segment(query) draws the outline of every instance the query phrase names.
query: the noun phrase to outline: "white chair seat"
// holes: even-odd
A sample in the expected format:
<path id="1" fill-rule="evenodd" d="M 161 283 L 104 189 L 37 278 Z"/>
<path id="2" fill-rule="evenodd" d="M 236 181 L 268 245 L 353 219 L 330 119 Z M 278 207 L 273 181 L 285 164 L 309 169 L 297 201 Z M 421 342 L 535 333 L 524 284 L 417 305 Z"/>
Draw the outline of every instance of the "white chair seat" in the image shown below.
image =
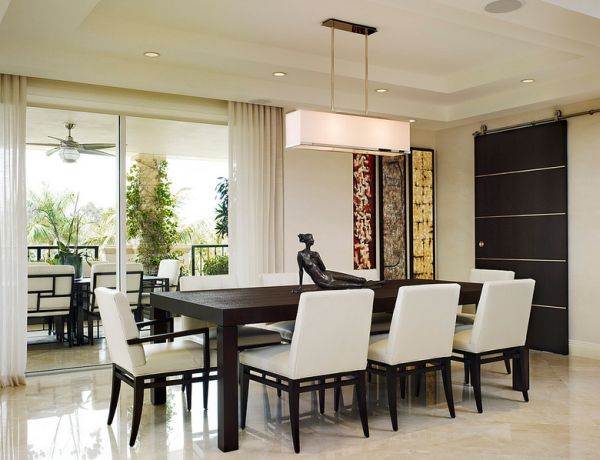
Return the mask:
<path id="1" fill-rule="evenodd" d="M 475 318 L 475 314 L 461 312 L 457 314 L 457 320 L 456 318 L 457 323 L 459 323 L 467 325 L 473 325 Z"/>
<path id="2" fill-rule="evenodd" d="M 203 347 L 197 343 L 191 340 L 179 340 L 172 342 L 148 344 L 143 344 L 146 363 L 141 366 L 135 367 L 131 370 L 134 376 L 138 376 L 174 372 L 180 372 L 202 368 L 204 366 L 203 359 Z M 216 366 L 216 354 L 213 350 L 211 353 L 211 367 Z"/>
<path id="3" fill-rule="evenodd" d="M 380 334 L 376 335 L 372 335 L 370 338 L 369 344 L 368 359 L 379 362 L 392 365 L 396 363 L 388 363 L 385 358 L 388 341 L 389 334 Z"/>
<path id="4" fill-rule="evenodd" d="M 292 340 L 292 338 L 295 326 L 295 320 L 288 320 L 284 321 L 281 321 L 273 323 L 269 323 L 264 326 L 264 328 L 274 332 L 278 333 L 283 340 L 290 341 Z"/>
<path id="5" fill-rule="evenodd" d="M 470 343 L 471 339 L 472 327 L 460 331 L 455 334 L 453 342 L 453 349 L 469 352 L 476 352 L 475 348 Z"/>
<path id="6" fill-rule="evenodd" d="M 278 345 L 242 351 L 239 358 L 241 364 L 260 369 L 279 375 L 288 377 L 290 376 L 289 357 L 291 345 L 289 344 Z"/>

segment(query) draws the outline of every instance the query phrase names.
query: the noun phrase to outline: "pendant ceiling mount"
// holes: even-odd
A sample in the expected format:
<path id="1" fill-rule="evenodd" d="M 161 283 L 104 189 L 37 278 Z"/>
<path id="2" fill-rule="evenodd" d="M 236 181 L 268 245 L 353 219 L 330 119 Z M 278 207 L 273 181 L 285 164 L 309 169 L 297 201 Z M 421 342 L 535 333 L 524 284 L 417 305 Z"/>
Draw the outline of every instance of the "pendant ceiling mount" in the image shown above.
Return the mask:
<path id="1" fill-rule="evenodd" d="M 292 148 L 374 154 L 379 155 L 397 155 L 410 152 L 410 124 L 406 122 L 371 117 L 367 116 L 368 110 L 368 37 L 377 32 L 377 28 L 361 24 L 331 18 L 324 21 L 320 25 L 331 28 L 331 82 L 330 105 L 331 113 L 301 110 L 294 111 L 286 115 L 286 148 Z M 339 113 L 335 109 L 335 30 L 353 33 L 364 36 L 365 49 L 364 58 L 365 65 L 364 80 L 364 107 L 363 116 Z"/>

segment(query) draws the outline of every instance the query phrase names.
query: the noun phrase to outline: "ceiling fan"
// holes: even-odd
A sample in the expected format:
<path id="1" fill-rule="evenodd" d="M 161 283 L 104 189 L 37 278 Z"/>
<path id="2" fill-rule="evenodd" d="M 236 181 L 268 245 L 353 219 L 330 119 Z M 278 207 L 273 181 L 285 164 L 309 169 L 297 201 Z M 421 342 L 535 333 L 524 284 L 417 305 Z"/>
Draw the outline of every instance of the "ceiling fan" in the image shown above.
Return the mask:
<path id="1" fill-rule="evenodd" d="M 47 157 L 57 152 L 58 152 L 61 159 L 66 163 L 73 163 L 77 161 L 81 154 L 88 154 L 106 156 L 114 156 L 114 154 L 101 151 L 101 149 L 105 149 L 115 147 L 115 144 L 103 143 L 89 143 L 81 144 L 75 141 L 71 134 L 71 130 L 75 127 L 75 123 L 67 122 L 64 124 L 68 131 L 67 139 L 63 139 L 52 136 L 47 136 L 49 137 L 60 142 L 61 143 L 26 143 L 30 145 L 47 146 L 54 147 L 46 152 Z"/>

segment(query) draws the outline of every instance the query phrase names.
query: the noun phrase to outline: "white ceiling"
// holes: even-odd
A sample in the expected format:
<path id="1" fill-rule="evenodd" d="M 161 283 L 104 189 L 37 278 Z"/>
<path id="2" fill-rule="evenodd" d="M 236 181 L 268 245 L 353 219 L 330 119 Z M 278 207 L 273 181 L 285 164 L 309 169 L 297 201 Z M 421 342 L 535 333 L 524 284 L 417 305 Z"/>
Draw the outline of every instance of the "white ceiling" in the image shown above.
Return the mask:
<path id="1" fill-rule="evenodd" d="M 496 115 L 600 96 L 600 21 L 597 17 L 597 0 L 526 0 L 522 9 L 506 14 L 491 14 L 483 11 L 484 0 L 212 0 L 0 0 L 0 72 L 145 90 L 239 101 L 265 100 L 288 108 L 328 108 L 330 73 L 329 62 L 330 31 L 319 24 L 330 17 L 376 26 L 380 30 L 369 38 L 369 102 L 371 113 L 400 118 L 412 118 L 436 128 L 451 122 L 485 119 Z M 339 31 L 336 36 L 336 105 L 339 110 L 360 111 L 363 107 L 363 40 L 360 36 Z M 161 58 L 147 59 L 141 54 L 149 49 L 161 52 Z M 289 76 L 277 79 L 271 75 L 273 71 L 286 71 Z M 535 84 L 525 85 L 519 81 L 524 78 L 536 78 Z M 390 89 L 385 95 L 372 91 L 379 86 Z"/>
<path id="2" fill-rule="evenodd" d="M 205 160 L 226 160 L 228 155 L 228 126 L 136 117 L 126 117 L 127 155 L 142 153 L 162 155 L 172 158 L 195 158 Z M 38 143 L 56 143 L 50 136 L 66 139 L 67 131 L 64 126 L 65 122 L 75 123 L 72 135 L 75 141 L 81 143 L 118 143 L 118 118 L 112 115 L 75 111 L 29 107 L 27 115 L 27 128 L 26 141 Z M 36 146 L 29 146 L 28 149 L 48 150 L 52 147 Z M 116 149 L 103 149 L 113 153 Z"/>

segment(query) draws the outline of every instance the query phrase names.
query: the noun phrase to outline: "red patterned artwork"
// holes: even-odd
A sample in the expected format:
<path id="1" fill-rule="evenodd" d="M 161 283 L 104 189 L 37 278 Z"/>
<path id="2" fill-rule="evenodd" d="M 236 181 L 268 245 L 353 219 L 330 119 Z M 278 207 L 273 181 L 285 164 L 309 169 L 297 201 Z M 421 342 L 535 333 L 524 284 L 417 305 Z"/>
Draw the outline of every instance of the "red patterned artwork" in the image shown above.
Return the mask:
<path id="1" fill-rule="evenodd" d="M 354 248 L 354 269 L 371 269 L 375 268 L 375 197 L 374 193 L 375 187 L 375 164 L 373 155 L 357 154 L 353 154 L 353 194 Z"/>

